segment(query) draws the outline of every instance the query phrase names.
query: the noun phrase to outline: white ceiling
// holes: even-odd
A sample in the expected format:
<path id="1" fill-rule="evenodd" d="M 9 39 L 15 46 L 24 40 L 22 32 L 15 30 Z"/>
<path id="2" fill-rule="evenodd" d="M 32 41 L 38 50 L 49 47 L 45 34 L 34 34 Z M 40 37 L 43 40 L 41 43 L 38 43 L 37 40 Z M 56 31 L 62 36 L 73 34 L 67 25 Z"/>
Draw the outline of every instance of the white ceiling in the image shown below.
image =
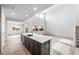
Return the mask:
<path id="1" fill-rule="evenodd" d="M 9 18 L 16 19 L 19 21 L 19 20 L 23 20 L 21 21 L 26 20 L 36 14 L 43 11 L 44 10 L 49 7 L 53 5 L 51 4 L 5 4 L 1 6 L 4 6 L 5 16 Z M 37 9 L 35 12 L 33 9 L 35 6 Z M 10 14 L 13 12 L 16 14 L 14 15 Z M 27 14 L 30 16 L 25 16 Z M 14 8 L 13 10 L 11 9 Z"/>

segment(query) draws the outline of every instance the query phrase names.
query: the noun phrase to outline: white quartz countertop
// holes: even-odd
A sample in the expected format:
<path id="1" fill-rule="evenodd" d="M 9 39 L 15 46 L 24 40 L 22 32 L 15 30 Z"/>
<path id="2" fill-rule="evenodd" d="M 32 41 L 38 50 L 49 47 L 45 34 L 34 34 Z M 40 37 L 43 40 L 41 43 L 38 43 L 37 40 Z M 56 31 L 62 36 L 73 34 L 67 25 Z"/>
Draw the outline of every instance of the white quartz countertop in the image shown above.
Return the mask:
<path id="1" fill-rule="evenodd" d="M 26 36 L 32 39 L 39 42 L 40 43 L 44 43 L 52 39 L 53 37 L 40 34 L 37 34 L 33 33 L 33 36 L 27 36 L 27 35 L 31 33 L 23 33 L 22 35 Z"/>

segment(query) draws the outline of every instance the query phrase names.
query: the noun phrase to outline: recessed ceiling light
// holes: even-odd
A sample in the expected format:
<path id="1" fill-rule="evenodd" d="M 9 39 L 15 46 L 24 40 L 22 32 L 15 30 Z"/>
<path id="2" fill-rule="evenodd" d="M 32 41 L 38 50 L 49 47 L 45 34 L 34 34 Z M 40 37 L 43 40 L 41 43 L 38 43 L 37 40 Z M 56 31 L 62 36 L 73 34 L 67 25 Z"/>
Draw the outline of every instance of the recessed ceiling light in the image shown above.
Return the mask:
<path id="1" fill-rule="evenodd" d="M 33 8 L 35 12 L 37 9 L 36 7 Z"/>
<path id="2" fill-rule="evenodd" d="M 13 12 L 10 14 L 15 15 L 15 13 Z"/>

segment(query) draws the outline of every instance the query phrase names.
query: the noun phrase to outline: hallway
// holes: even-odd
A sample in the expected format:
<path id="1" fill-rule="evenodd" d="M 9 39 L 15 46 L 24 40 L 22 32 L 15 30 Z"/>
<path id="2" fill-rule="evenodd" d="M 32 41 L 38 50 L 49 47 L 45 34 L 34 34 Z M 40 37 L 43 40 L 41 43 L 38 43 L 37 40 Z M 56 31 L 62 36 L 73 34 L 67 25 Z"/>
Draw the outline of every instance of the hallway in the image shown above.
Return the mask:
<path id="1" fill-rule="evenodd" d="M 9 35 L 5 46 L 3 50 L 4 50 L 2 54 L 5 55 L 29 55 L 30 53 L 25 49 L 24 48 L 22 45 L 21 41 L 19 40 L 21 39 L 20 36 L 21 35 L 11 35 L 10 37 Z"/>

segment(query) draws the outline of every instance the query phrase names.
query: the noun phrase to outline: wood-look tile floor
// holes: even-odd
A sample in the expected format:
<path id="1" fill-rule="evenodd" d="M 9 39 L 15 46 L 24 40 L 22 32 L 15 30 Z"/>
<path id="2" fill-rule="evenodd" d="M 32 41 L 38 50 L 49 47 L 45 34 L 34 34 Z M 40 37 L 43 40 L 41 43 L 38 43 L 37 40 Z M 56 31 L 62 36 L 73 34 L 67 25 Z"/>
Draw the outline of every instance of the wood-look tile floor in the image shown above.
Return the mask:
<path id="1" fill-rule="evenodd" d="M 21 42 L 21 38 L 20 35 L 11 35 L 13 36 L 8 36 L 5 46 L 3 49 L 3 50 L 2 54 L 5 55 L 30 55 L 29 51 L 25 49 Z"/>

